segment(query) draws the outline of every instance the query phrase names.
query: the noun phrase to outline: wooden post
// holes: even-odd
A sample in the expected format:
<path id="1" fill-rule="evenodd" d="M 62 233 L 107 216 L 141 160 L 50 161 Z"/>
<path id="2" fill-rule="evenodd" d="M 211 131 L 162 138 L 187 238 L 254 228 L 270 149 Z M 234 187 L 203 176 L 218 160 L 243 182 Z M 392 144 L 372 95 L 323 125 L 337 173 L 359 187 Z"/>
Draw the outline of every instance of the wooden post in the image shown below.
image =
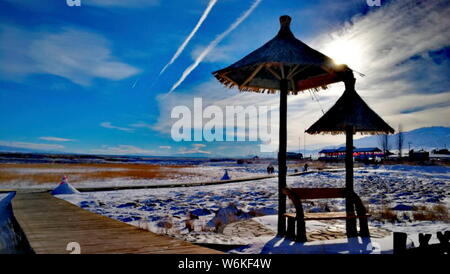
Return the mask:
<path id="1" fill-rule="evenodd" d="M 282 193 L 282 189 L 286 187 L 286 161 L 287 139 L 287 97 L 288 79 L 280 79 L 280 94 L 279 127 L 279 141 L 278 164 L 278 197 L 279 195 L 278 204 L 278 236 L 284 236 L 286 231 L 286 221 L 284 215 L 286 211 L 286 195 Z"/>
<path id="2" fill-rule="evenodd" d="M 307 242 L 306 232 L 306 228 L 304 219 L 297 219 L 296 222 L 297 227 L 296 230 L 296 234 L 295 241 L 298 242 Z"/>
<path id="3" fill-rule="evenodd" d="M 353 183 L 353 127 L 351 126 L 347 126 L 346 129 L 346 154 L 345 158 L 346 178 L 346 188 L 349 192 L 354 190 Z"/>
<path id="4" fill-rule="evenodd" d="M 346 190 L 350 193 L 354 193 L 353 180 L 353 132 L 354 130 L 352 126 L 346 126 L 346 153 L 345 157 L 346 177 Z M 356 222 L 356 218 L 346 218 L 346 229 L 347 237 L 356 237 L 357 235 Z M 351 195 L 346 195 L 346 208 L 347 216 L 354 216 L 355 214 L 354 202 Z"/>

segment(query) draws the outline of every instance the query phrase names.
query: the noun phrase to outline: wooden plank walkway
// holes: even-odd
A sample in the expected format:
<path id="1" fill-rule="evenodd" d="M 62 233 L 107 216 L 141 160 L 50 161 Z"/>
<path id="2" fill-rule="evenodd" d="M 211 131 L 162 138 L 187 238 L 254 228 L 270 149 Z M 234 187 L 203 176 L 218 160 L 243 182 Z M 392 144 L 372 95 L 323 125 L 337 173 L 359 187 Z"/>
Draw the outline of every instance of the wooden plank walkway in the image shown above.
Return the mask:
<path id="1" fill-rule="evenodd" d="M 229 184 L 242 182 L 246 182 L 260 180 L 272 178 L 277 178 L 279 174 L 273 174 L 271 175 L 265 175 L 257 176 L 226 180 L 219 180 L 202 182 L 190 183 L 159 184 L 151 185 L 138 185 L 98 187 L 78 187 L 77 188 L 75 184 L 76 189 L 82 192 L 87 192 L 110 191 L 116 190 L 139 189 L 145 189 L 164 188 L 187 187 L 214 185 Z M 326 169 L 318 171 L 312 171 L 292 173 L 288 173 L 287 176 L 299 176 L 313 173 L 330 172 L 332 173 L 345 171 L 345 169 Z M 358 171 L 358 168 L 353 169 Z"/>
<path id="2" fill-rule="evenodd" d="M 146 231 L 104 216 L 87 211 L 65 201 L 54 197 L 48 193 L 22 193 L 18 192 L 12 203 L 14 214 L 34 252 L 38 254 L 68 254 L 66 247 L 69 242 L 79 242 L 81 249 L 81 254 L 170 254 L 220 254 L 221 252 L 196 245 L 180 240 Z"/>

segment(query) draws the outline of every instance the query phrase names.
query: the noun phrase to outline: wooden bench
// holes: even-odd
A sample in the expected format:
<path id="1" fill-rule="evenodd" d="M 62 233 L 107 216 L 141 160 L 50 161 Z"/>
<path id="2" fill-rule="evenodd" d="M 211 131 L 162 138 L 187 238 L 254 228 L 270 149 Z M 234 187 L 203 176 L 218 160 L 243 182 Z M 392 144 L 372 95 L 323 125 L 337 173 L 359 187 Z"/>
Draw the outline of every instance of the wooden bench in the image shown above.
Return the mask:
<path id="1" fill-rule="evenodd" d="M 347 237 L 353 237 L 357 236 L 356 227 L 356 219 L 359 219 L 360 230 L 358 234 L 362 237 L 370 237 L 367 219 L 370 215 L 367 212 L 361 200 L 357 194 L 344 188 L 285 188 L 281 191 L 287 195 L 294 205 L 296 209 L 296 213 L 285 213 L 284 215 L 288 222 L 286 234 L 287 237 L 292 238 L 299 242 L 307 242 L 305 221 L 316 220 L 323 220 L 342 219 L 349 220 L 347 224 Z M 331 199 L 333 198 L 343 198 L 347 199 L 348 209 L 349 212 L 331 212 L 309 213 L 304 212 L 302 204 L 302 200 L 321 199 Z M 354 225 L 354 229 L 349 228 L 349 223 Z"/>

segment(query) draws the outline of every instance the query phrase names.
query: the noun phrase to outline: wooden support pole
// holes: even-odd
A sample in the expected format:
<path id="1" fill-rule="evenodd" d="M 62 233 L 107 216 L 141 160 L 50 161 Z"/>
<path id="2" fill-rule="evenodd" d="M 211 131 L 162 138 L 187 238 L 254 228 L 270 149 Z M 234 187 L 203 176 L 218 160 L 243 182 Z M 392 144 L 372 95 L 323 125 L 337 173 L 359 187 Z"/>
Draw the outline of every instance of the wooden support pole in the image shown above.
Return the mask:
<path id="1" fill-rule="evenodd" d="M 351 126 L 347 126 L 346 129 L 346 152 L 345 159 L 346 179 L 346 188 L 347 190 L 352 192 L 354 191 L 353 180 L 353 127 Z"/>
<path id="2" fill-rule="evenodd" d="M 354 202 L 350 193 L 354 192 L 353 181 L 353 126 L 346 126 L 346 153 L 345 157 L 346 179 L 346 189 L 349 193 L 346 197 L 346 208 L 347 216 L 354 216 L 355 214 Z M 347 218 L 346 221 L 346 227 L 347 237 L 357 237 L 356 218 Z"/>
<path id="3" fill-rule="evenodd" d="M 278 164 L 278 194 L 279 198 L 278 203 L 278 236 L 284 236 L 286 231 L 286 221 L 284 215 L 286 211 L 286 195 L 282 193 L 282 189 L 286 187 L 286 161 L 287 139 L 287 103 L 288 81 L 287 79 L 280 79 L 280 94 L 279 127 L 279 141 Z"/>
<path id="4" fill-rule="evenodd" d="M 295 241 L 298 242 L 307 242 L 306 231 L 305 221 L 302 219 L 297 219 L 296 222 L 297 227 L 296 228 L 296 236 Z"/>

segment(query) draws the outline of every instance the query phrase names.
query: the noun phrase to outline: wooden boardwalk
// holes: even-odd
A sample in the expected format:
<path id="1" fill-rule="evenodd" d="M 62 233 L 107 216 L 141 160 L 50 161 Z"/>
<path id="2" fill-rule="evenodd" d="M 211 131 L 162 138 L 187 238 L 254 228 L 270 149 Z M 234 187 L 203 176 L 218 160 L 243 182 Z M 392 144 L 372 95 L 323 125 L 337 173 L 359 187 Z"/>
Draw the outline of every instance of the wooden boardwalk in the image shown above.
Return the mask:
<path id="1" fill-rule="evenodd" d="M 221 252 L 196 245 L 180 240 L 146 231 L 104 216 L 87 211 L 65 201 L 54 197 L 47 192 L 35 193 L 18 193 L 13 200 L 13 211 L 16 218 L 26 236 L 29 243 L 34 252 L 38 254 L 67 254 L 71 252 L 65 249 L 70 242 L 76 242 L 80 244 L 81 254 L 184 254 L 220 254 Z"/>
<path id="2" fill-rule="evenodd" d="M 108 191 L 121 190 L 144 189 L 166 188 L 187 187 L 193 187 L 213 185 L 220 185 L 254 181 L 272 178 L 277 178 L 278 176 L 276 173 L 271 175 L 265 175 L 249 177 L 240 178 L 228 180 L 220 180 L 200 182 L 184 183 L 162 184 L 151 184 L 129 185 L 116 186 L 92 187 L 88 187 L 78 186 L 74 183 L 74 187 L 81 192 L 89 192 Z M 312 171 L 292 173 L 288 173 L 287 176 L 299 176 L 313 173 L 330 172 L 332 173 L 346 171 L 343 169 L 323 169 L 325 170 L 315 171 L 317 170 Z M 52 191 L 52 188 L 33 188 L 33 191 L 38 192 Z M 16 191 L 20 191 L 20 189 L 0 189 L 0 192 Z M 361 168 L 355 168 L 356 171 Z M 32 189 L 27 189 L 28 192 Z"/>
<path id="3" fill-rule="evenodd" d="M 279 174 L 274 174 L 270 175 L 265 175 L 249 177 L 240 178 L 227 180 L 219 180 L 202 182 L 184 183 L 165 184 L 143 185 L 131 185 L 119 186 L 97 187 L 76 187 L 76 189 L 82 192 L 87 192 L 110 191 L 116 190 L 139 189 L 145 189 L 164 188 L 187 187 L 205 186 L 212 185 L 217 185 L 237 183 L 244 182 L 254 181 L 272 178 L 277 178 Z M 299 176 L 313 173 L 330 172 L 337 172 L 346 171 L 343 169 L 325 169 L 327 170 L 313 171 L 302 172 L 292 173 L 288 173 L 287 176 Z M 355 170 L 359 170 L 356 167 Z"/>

